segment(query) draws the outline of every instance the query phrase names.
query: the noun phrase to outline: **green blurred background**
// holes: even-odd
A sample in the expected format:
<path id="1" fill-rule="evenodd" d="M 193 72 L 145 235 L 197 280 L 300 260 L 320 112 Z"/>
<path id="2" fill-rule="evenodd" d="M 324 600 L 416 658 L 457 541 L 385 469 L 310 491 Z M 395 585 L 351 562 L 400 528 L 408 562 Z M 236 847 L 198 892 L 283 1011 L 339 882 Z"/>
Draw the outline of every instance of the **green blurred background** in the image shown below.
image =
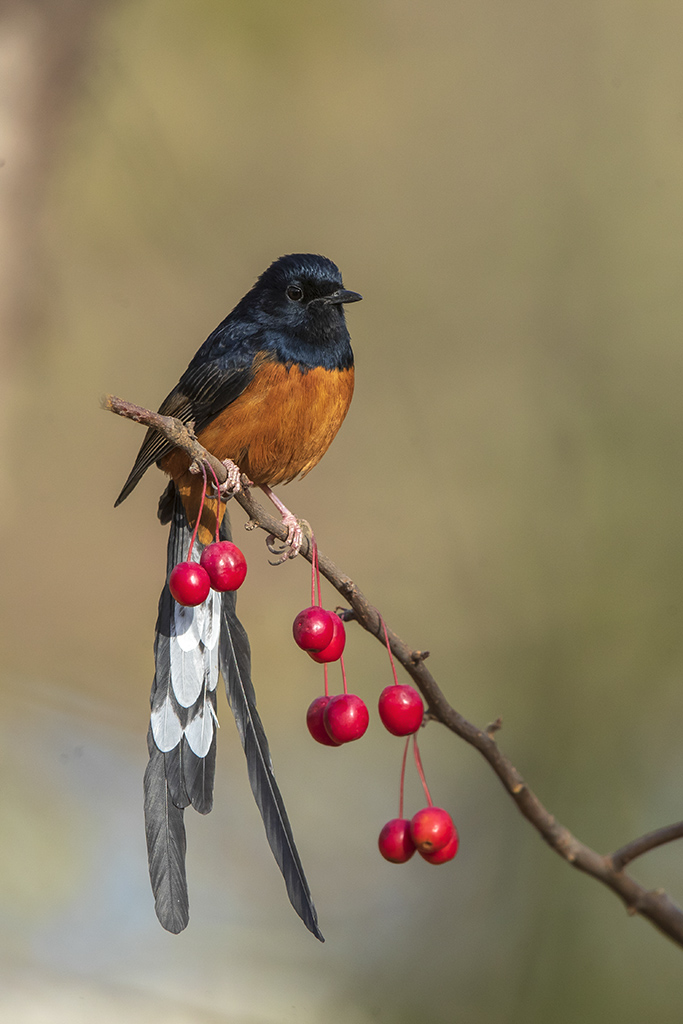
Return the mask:
<path id="1" fill-rule="evenodd" d="M 252 640 L 260 707 L 327 943 L 315 943 L 290 909 L 250 794 L 236 733 L 223 701 L 215 811 L 207 819 L 187 812 L 191 925 L 179 938 L 157 925 L 147 879 L 141 804 L 154 624 L 167 538 L 154 517 L 163 479 L 151 471 L 124 507 L 111 507 L 141 441 L 141 429 L 97 408 L 106 391 L 155 407 L 175 383 L 196 348 L 272 259 L 285 252 L 323 252 L 365 300 L 347 312 L 357 360 L 357 391 L 348 420 L 320 468 L 281 496 L 314 526 L 323 550 L 351 575 L 409 644 L 431 651 L 430 666 L 452 704 L 480 726 L 502 715 L 501 745 L 559 820 L 601 852 L 682 816 L 683 537 L 682 533 L 683 9 L 667 0 L 528 2 L 433 0 L 224 0 L 66 0 L 62 5 L 16 0 L 0 8 L 0 241 L 3 540 L 0 907 L 0 1017 L 13 1022 L 344 1022 L 668 1022 L 680 1018 L 683 954 L 591 880 L 570 870 L 523 821 L 479 755 L 434 724 L 422 736 L 423 757 L 435 800 L 453 810 L 463 843 L 451 866 L 387 865 L 374 847 L 380 826 L 396 813 L 401 746 L 374 721 L 362 742 L 336 751 L 316 746 L 305 731 L 304 709 L 321 688 L 320 672 L 290 642 L 291 619 L 308 598 L 307 564 L 269 568 L 262 534 L 244 534 L 239 508 L 232 520 L 251 567 L 239 606 Z M 380 646 L 352 628 L 347 654 L 351 686 L 372 705 L 391 676 Z M 683 898 L 682 845 L 671 844 L 635 864 L 636 878 Z M 412 774 L 408 810 L 421 806 Z"/>

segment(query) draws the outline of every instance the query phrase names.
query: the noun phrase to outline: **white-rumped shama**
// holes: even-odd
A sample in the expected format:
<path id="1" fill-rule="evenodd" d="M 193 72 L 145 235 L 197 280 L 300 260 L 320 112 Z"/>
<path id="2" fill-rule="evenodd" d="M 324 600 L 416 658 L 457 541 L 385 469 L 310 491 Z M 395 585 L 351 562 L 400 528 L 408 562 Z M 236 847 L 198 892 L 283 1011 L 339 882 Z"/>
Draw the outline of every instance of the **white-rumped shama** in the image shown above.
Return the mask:
<path id="1" fill-rule="evenodd" d="M 272 496 L 269 486 L 287 482 L 310 471 L 324 455 L 340 427 L 351 402 L 354 380 L 353 357 L 343 306 L 362 297 L 345 289 L 335 263 L 319 255 L 295 254 L 278 258 L 202 345 L 159 411 L 193 425 L 200 444 L 221 460 L 230 460 L 252 481 Z M 145 774 L 145 820 L 150 875 L 158 920 L 170 932 L 179 932 L 188 924 L 189 908 L 185 867 L 184 808 L 191 804 L 202 814 L 212 808 L 216 742 L 216 687 L 220 670 L 246 755 L 249 778 L 273 853 L 283 873 L 290 901 L 308 928 L 322 940 L 315 910 L 273 770 L 251 680 L 249 641 L 235 611 L 235 593 L 211 591 L 205 603 L 192 609 L 176 604 L 166 584 L 161 595 L 155 635 L 155 668 L 148 739 L 149 761 Z M 116 505 L 128 496 L 148 468 L 155 462 L 172 477 L 160 504 L 160 519 L 171 524 L 167 553 L 167 579 L 174 566 L 188 557 L 189 540 L 200 506 L 203 477 L 190 472 L 190 459 L 154 429 L 149 430 Z M 205 503 L 195 555 L 215 536 L 216 503 Z M 230 523 L 220 502 L 220 538 L 230 539 Z M 288 526 L 293 518 L 277 501 Z"/>

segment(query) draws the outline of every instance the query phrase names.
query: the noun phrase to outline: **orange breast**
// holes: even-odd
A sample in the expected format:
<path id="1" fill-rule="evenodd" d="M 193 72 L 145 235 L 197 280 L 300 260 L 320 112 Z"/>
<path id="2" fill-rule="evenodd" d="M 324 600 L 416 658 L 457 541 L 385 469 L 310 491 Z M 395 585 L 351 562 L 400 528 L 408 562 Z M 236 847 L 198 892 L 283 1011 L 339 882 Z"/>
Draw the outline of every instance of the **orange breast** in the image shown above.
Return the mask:
<path id="1" fill-rule="evenodd" d="M 255 484 L 277 485 L 306 474 L 318 463 L 327 450 L 344 420 L 352 398 L 354 383 L 354 369 L 328 371 L 318 367 L 303 374 L 296 366 L 288 368 L 279 362 L 263 362 L 252 382 L 241 395 L 213 419 L 198 435 L 199 442 L 220 460 L 231 458 Z M 201 476 L 188 474 L 188 457 L 176 450 L 162 461 L 162 468 L 175 479 L 191 524 L 196 520 L 201 492 Z M 199 536 L 203 544 L 211 540 L 210 533 L 215 527 L 215 500 L 203 513 Z"/>
<path id="2" fill-rule="evenodd" d="M 247 389 L 209 424 L 198 436 L 200 443 L 220 459 L 231 458 L 255 484 L 277 485 L 309 472 L 324 455 L 344 420 L 353 394 L 354 370 L 330 371 L 318 368 L 303 373 L 296 367 L 288 368 L 276 362 L 263 364 Z"/>

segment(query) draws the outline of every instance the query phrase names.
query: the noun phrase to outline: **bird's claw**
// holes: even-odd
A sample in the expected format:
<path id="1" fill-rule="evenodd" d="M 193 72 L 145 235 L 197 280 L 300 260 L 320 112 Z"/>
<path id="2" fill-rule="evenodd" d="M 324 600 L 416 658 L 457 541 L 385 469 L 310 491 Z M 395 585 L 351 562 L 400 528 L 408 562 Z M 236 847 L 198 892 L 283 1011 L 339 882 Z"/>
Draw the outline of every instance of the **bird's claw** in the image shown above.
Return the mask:
<path id="1" fill-rule="evenodd" d="M 222 463 L 227 472 L 227 480 L 220 485 L 220 492 L 222 499 L 236 495 L 241 491 L 243 486 L 241 472 L 237 465 L 229 459 L 225 459 Z"/>
<path id="2" fill-rule="evenodd" d="M 279 556 L 275 561 L 271 561 L 272 566 L 282 564 L 288 560 L 294 558 L 298 555 L 302 545 L 303 537 L 302 523 L 292 514 L 282 515 L 282 524 L 287 527 L 287 538 L 283 541 L 270 533 L 266 539 L 266 545 L 271 553 Z"/>

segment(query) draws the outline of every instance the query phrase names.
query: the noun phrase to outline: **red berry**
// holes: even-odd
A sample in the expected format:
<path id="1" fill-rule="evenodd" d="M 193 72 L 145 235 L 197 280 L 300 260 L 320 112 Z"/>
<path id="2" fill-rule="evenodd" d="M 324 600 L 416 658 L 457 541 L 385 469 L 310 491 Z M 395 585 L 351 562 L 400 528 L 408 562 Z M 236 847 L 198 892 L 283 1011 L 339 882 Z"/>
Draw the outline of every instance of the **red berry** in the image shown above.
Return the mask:
<path id="1" fill-rule="evenodd" d="M 406 736 L 416 732 L 422 723 L 424 711 L 422 700 L 418 691 L 409 685 L 398 685 L 394 684 L 386 687 L 379 696 L 379 714 L 383 724 L 389 732 L 396 736 Z"/>
<path id="2" fill-rule="evenodd" d="M 230 541 L 220 541 L 208 545 L 201 554 L 200 563 L 209 575 L 211 587 L 215 590 L 220 592 L 237 590 L 242 584 L 248 571 L 245 557 L 239 548 Z"/>
<path id="3" fill-rule="evenodd" d="M 310 652 L 318 652 L 327 647 L 333 637 L 335 615 L 319 606 L 313 605 L 301 611 L 296 617 L 293 624 L 293 633 L 295 641 L 301 649 Z"/>
<path id="4" fill-rule="evenodd" d="M 329 613 L 331 617 L 333 626 L 333 631 L 331 639 L 325 647 L 317 652 L 309 651 L 309 656 L 318 663 L 327 663 L 338 660 L 341 656 L 343 652 L 346 638 L 345 629 L 342 621 L 339 616 L 333 613 Z"/>
<path id="5" fill-rule="evenodd" d="M 338 744 L 352 741 L 360 738 L 365 732 L 368 726 L 369 718 L 367 707 L 360 697 L 352 694 L 341 694 L 331 698 L 323 713 L 323 719 L 326 730 L 332 739 Z"/>
<path id="6" fill-rule="evenodd" d="M 419 850 L 421 856 L 428 862 L 432 864 L 439 864 L 447 862 L 453 859 L 458 851 L 459 841 L 457 830 L 454 829 L 453 835 L 450 840 L 440 849 L 429 854 Z"/>
<path id="7" fill-rule="evenodd" d="M 329 735 L 325 728 L 323 717 L 324 710 L 331 698 L 327 696 L 320 696 L 313 701 L 309 707 L 307 712 L 306 719 L 308 729 L 312 737 L 319 743 L 324 745 L 337 746 L 341 744 Z"/>
<path id="8" fill-rule="evenodd" d="M 416 849 L 410 834 L 410 820 L 397 818 L 386 823 L 382 829 L 379 836 L 378 845 L 381 855 L 387 860 L 393 863 L 406 863 L 414 854 Z"/>
<path id="9" fill-rule="evenodd" d="M 172 595 L 179 604 L 186 606 L 197 606 L 207 599 L 210 588 L 210 582 L 208 574 L 200 565 L 194 562 L 181 562 L 174 567 L 169 578 L 169 588 Z"/>
<path id="10" fill-rule="evenodd" d="M 432 854 L 442 849 L 452 839 L 455 829 L 452 819 L 449 813 L 443 809 L 433 806 L 429 806 L 417 812 L 411 820 L 411 836 L 418 850 L 422 853 Z"/>

